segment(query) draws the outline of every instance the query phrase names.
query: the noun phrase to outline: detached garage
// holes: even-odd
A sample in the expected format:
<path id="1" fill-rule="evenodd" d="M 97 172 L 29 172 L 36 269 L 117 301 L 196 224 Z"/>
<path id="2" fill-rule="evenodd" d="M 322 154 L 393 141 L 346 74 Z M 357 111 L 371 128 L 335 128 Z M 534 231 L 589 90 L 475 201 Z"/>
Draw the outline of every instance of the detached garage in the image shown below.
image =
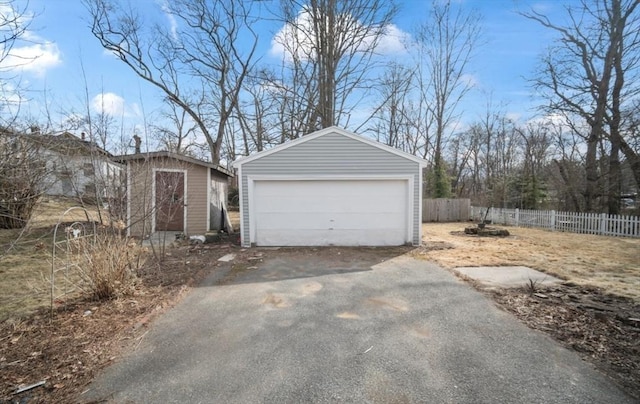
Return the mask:
<path id="1" fill-rule="evenodd" d="M 414 156 L 336 127 L 330 127 L 259 153 L 238 160 L 233 164 L 238 170 L 242 246 L 387 246 L 409 244 L 418 245 L 421 241 L 421 218 L 422 170 L 426 161 Z"/>

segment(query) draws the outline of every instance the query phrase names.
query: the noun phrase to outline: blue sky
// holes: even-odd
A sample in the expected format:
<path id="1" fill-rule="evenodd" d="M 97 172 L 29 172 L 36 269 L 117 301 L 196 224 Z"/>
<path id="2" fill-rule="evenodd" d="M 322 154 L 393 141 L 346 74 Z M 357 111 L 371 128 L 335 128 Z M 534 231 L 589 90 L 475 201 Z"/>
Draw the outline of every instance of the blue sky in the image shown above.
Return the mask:
<path id="1" fill-rule="evenodd" d="M 15 69 L 21 73 L 22 83 L 29 88 L 28 96 L 21 108 L 37 118 L 45 113 L 45 93 L 49 111 L 55 122 L 61 122 L 65 114 L 86 109 L 85 88 L 88 92 L 89 104 L 94 112 L 99 109 L 101 96 L 108 111 L 123 119 L 125 128 L 144 125 L 143 116 L 152 117 L 160 106 L 161 94 L 151 86 L 136 77 L 130 69 L 114 57 L 105 52 L 90 32 L 88 15 L 80 0 L 30 0 L 27 5 L 34 16 L 28 37 L 33 42 L 19 44 L 15 51 L 25 55 L 40 56 L 32 62 Z M 532 96 L 526 78 L 532 75 L 538 57 L 553 38 L 552 33 L 543 29 L 537 24 L 518 15 L 515 11 L 535 9 L 546 13 L 554 18 L 562 18 L 563 6 L 556 0 L 527 1 L 523 0 L 455 0 L 463 7 L 477 10 L 483 17 L 483 34 L 485 44 L 478 51 L 469 72 L 475 87 L 461 106 L 461 121 L 468 123 L 478 119 L 483 112 L 489 95 L 494 105 L 502 105 L 501 110 L 509 116 L 523 120 L 530 118 L 535 112 L 532 108 L 538 103 Z M 401 34 L 409 35 L 425 16 L 430 3 L 425 0 L 400 1 L 401 9 L 394 23 Z M 280 60 L 271 48 L 273 36 L 283 27 L 276 22 L 270 21 L 260 25 L 260 40 L 258 52 L 265 64 L 278 64 Z M 159 0 L 130 0 L 135 4 L 169 24 L 169 20 L 158 11 Z M 84 66 L 87 86 L 84 81 L 81 66 Z M 389 58 L 399 56 L 390 51 Z M 17 0 L 19 6 L 27 3 Z"/>

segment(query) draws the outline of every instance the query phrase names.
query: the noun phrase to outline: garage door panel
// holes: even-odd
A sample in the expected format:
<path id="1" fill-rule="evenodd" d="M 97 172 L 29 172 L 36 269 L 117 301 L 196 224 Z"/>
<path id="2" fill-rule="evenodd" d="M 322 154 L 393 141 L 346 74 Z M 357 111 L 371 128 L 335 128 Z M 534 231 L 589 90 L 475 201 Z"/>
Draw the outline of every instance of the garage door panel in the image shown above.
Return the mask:
<path id="1" fill-rule="evenodd" d="M 307 195 L 293 195 L 261 196 L 260 200 L 260 204 L 256 204 L 256 213 L 279 213 L 306 212 L 318 213 L 325 212 L 351 212 L 355 213 L 362 212 L 368 213 L 383 212 L 396 212 L 404 210 L 406 201 L 404 198 L 398 198 L 398 194 L 369 196 L 363 195 L 357 195 L 343 196 L 345 195 L 329 196 L 325 195 L 319 196 L 309 194 Z"/>
<path id="2" fill-rule="evenodd" d="M 258 225 L 260 230 L 265 230 L 306 229 L 310 230 L 333 229 L 383 229 L 390 230 L 398 228 L 398 223 L 406 219 L 401 213 L 378 214 L 373 221 L 368 214 L 358 213 L 341 213 L 337 214 L 323 213 L 312 214 L 306 213 L 291 213 L 287 215 L 286 221 L 283 221 L 282 215 L 278 213 L 262 213 L 260 217 Z"/>
<path id="3" fill-rule="evenodd" d="M 291 181 L 254 181 L 253 194 L 253 210 L 254 242 L 258 245 L 355 245 L 399 245 L 407 242 L 408 180 L 302 180 Z"/>
<path id="4" fill-rule="evenodd" d="M 333 245 L 342 246 L 395 246 L 405 244 L 405 236 L 398 234 L 391 235 L 385 230 L 367 231 L 368 237 L 363 239 L 361 230 L 344 230 L 339 233 L 327 230 L 308 230 L 292 239 L 289 235 L 288 229 L 274 230 L 265 230 L 261 232 L 260 241 L 256 244 L 266 246 L 329 246 Z"/>

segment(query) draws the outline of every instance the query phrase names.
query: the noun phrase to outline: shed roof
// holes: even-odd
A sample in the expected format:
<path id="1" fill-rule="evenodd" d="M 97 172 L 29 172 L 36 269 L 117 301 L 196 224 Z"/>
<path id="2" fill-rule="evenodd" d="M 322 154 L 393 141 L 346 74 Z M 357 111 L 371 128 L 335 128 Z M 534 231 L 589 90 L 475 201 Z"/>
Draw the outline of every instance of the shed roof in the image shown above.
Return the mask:
<path id="1" fill-rule="evenodd" d="M 412 161 L 416 162 L 422 166 L 426 166 L 427 162 L 423 159 L 389 146 L 383 144 L 376 141 L 335 126 L 332 126 L 327 128 L 319 130 L 310 134 L 294 140 L 292 140 L 267 150 L 256 153 L 252 155 L 240 158 L 233 163 L 233 166 L 237 168 L 241 165 L 298 145 L 329 134 L 338 134 L 374 147 Z"/>
<path id="2" fill-rule="evenodd" d="M 124 162 L 136 160 L 147 160 L 155 158 L 167 158 L 181 161 L 192 164 L 208 167 L 230 177 L 234 176 L 232 172 L 221 166 L 208 162 L 202 160 L 179 154 L 167 151 L 157 151 L 151 152 L 138 153 L 116 156 L 113 159 L 118 162 Z"/>

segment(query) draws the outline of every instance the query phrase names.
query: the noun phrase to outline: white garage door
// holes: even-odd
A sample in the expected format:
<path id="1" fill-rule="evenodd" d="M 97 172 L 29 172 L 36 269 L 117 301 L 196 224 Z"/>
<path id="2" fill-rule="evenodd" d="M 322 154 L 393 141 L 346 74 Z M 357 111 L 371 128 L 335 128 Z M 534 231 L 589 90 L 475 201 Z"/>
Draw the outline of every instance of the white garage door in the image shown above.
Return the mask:
<path id="1" fill-rule="evenodd" d="M 333 245 L 348 246 L 367 245 L 371 246 L 394 245 L 402 245 L 408 241 L 408 180 L 326 180 L 270 181 L 255 181 L 253 191 L 253 216 L 254 242 L 261 246 L 312 246 Z"/>

